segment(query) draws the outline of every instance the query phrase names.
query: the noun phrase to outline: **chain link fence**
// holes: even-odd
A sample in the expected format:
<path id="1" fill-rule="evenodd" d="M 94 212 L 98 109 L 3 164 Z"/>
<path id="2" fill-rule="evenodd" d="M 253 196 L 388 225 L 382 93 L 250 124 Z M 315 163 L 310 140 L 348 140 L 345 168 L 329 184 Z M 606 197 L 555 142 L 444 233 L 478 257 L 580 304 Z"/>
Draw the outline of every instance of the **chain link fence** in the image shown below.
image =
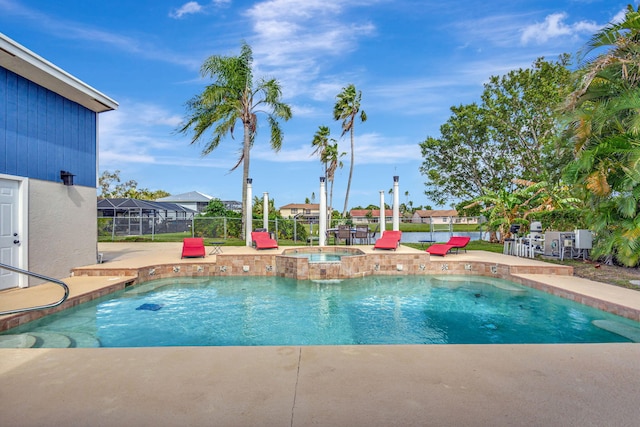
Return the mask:
<path id="1" fill-rule="evenodd" d="M 110 241 L 127 240 L 138 237 L 154 240 L 168 237 L 172 234 L 179 234 L 183 237 L 200 237 L 226 240 L 232 238 L 240 239 L 243 237 L 242 222 L 241 218 L 217 217 L 195 217 L 191 219 L 170 220 L 146 217 L 98 217 L 98 240 L 103 241 Z M 268 231 L 274 234 L 277 239 L 291 240 L 295 242 L 307 242 L 312 236 L 317 236 L 318 225 L 295 219 L 277 219 L 268 221 Z M 251 230 L 264 229 L 264 224 L 262 219 L 253 219 Z"/>

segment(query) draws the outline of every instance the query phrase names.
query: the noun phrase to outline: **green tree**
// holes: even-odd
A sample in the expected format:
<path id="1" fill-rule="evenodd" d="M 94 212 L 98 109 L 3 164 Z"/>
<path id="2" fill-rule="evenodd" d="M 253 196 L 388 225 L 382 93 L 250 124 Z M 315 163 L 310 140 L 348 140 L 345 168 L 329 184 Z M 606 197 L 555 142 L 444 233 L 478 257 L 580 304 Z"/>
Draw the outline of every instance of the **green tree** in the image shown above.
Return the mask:
<path id="1" fill-rule="evenodd" d="M 143 200 L 154 200 L 171 195 L 163 190 L 159 190 L 153 191 L 146 188 L 138 188 L 138 183 L 134 180 L 129 180 L 125 182 L 121 182 L 119 169 L 112 173 L 105 169 L 98 179 L 98 187 L 100 191 L 98 198 L 129 198 Z"/>
<path id="2" fill-rule="evenodd" d="M 215 198 L 210 200 L 206 208 L 199 216 L 207 219 L 202 219 L 194 222 L 195 227 L 194 231 L 194 235 L 198 236 L 217 237 L 221 238 L 225 236 L 225 230 L 227 235 L 235 237 L 240 237 L 242 230 L 242 224 L 240 220 L 240 213 L 228 209 L 220 199 Z"/>
<path id="3" fill-rule="evenodd" d="M 257 219 L 264 219 L 264 201 L 262 197 L 254 196 L 253 203 L 253 217 Z M 279 211 L 275 206 L 275 199 L 268 199 L 268 216 L 269 220 L 274 220 L 277 218 L 282 218 Z"/>
<path id="4" fill-rule="evenodd" d="M 324 157 L 328 146 L 330 141 L 336 142 L 335 140 L 329 138 L 330 134 L 330 130 L 328 126 L 320 126 L 314 135 L 311 143 L 314 150 L 311 154 L 312 156 L 317 154 L 320 158 L 320 160 L 324 167 L 324 176 L 327 176 L 328 164 Z"/>
<path id="5" fill-rule="evenodd" d="M 322 159 L 327 165 L 326 176 L 329 183 L 329 193 L 328 208 L 329 212 L 333 212 L 332 204 L 335 175 L 336 170 L 343 167 L 343 162 L 339 159 L 345 155 L 346 155 L 346 152 L 339 152 L 338 143 L 334 142 L 335 143 L 327 145 L 327 146 L 323 154 Z"/>
<path id="6" fill-rule="evenodd" d="M 206 207 L 201 214 L 202 216 L 215 217 L 223 217 L 227 216 L 229 212 L 226 208 L 224 204 L 221 200 L 217 198 L 212 198 L 209 202 Z"/>
<path id="7" fill-rule="evenodd" d="M 570 160 L 571 152 L 569 142 L 561 137 L 559 116 L 557 110 L 571 89 L 570 73 L 566 66 L 569 57 L 563 56 L 556 62 L 549 62 L 539 58 L 530 69 L 519 69 L 502 76 L 493 76 L 484 87 L 481 104 L 472 103 L 451 108 L 452 116 L 440 128 L 440 138 L 429 137 L 420 144 L 423 160 L 420 171 L 426 177 L 425 194 L 438 205 L 444 205 L 453 200 L 469 200 L 483 195 L 486 189 L 497 192 L 503 189 L 510 191 L 515 189 L 512 179 L 517 178 L 558 182 L 564 165 Z"/>
<path id="8" fill-rule="evenodd" d="M 258 79 L 254 81 L 252 50 L 248 44 L 242 43 L 240 56 L 229 56 L 213 55 L 204 62 L 200 70 L 203 77 L 208 77 L 214 80 L 204 91 L 187 102 L 187 117 L 179 129 L 181 133 L 193 132 L 192 144 L 206 139 L 202 155 L 207 155 L 217 148 L 223 138 L 230 134 L 232 138 L 237 121 L 242 122 L 243 136 L 240 154 L 237 163 L 231 168 L 233 172 L 242 162 L 243 166 L 242 187 L 242 217 L 244 222 L 246 205 L 247 183 L 250 167 L 250 151 L 254 144 L 258 128 L 258 113 L 265 113 L 270 130 L 270 143 L 273 150 L 277 152 L 281 147 L 283 136 L 278 119 L 289 120 L 292 115 L 290 106 L 281 101 L 282 93 L 279 82 L 274 79 Z"/>
<path id="9" fill-rule="evenodd" d="M 324 167 L 324 174 L 329 184 L 328 212 L 332 212 L 332 202 L 335 172 L 338 167 L 342 168 L 344 164 L 339 159 L 347 153 L 342 152 L 341 154 L 338 149 L 338 143 L 332 138 L 330 138 L 330 129 L 326 126 L 319 126 L 319 128 L 314 135 L 312 142 L 312 147 L 314 147 L 313 155 L 318 154 Z"/>
<path id="10" fill-rule="evenodd" d="M 580 201 L 571 195 L 570 188 L 566 185 L 553 185 L 544 181 L 536 182 L 515 179 L 514 183 L 517 187 L 512 191 L 501 189 L 496 191 L 487 189 L 482 196 L 477 197 L 470 205 L 462 207 L 462 211 L 469 215 L 477 215 L 481 213 L 487 216 L 489 230 L 493 232 L 491 239 L 498 240 L 495 232 L 499 232 L 499 241 L 503 242 L 505 238 L 510 237 L 510 225 L 515 224 L 529 225 L 529 217 L 533 214 L 544 211 L 549 212 L 557 210 L 575 210 Z M 476 209 L 480 207 L 480 212 Z"/>
<path id="11" fill-rule="evenodd" d="M 514 170 L 514 178 L 555 183 L 560 182 L 563 167 L 571 160 L 572 151 L 569 142 L 562 137 L 559 111 L 572 89 L 571 73 L 568 67 L 570 56 L 562 55 L 555 63 L 538 58 L 531 68 L 512 71 L 501 77 L 493 76 L 485 86 L 482 97 L 483 105 L 487 113 L 490 137 L 504 150 L 504 155 L 510 160 L 508 166 Z"/>
<path id="12" fill-rule="evenodd" d="M 437 138 L 429 137 L 420 144 L 423 160 L 420 171 L 427 178 L 425 194 L 438 205 L 445 205 L 448 201 L 457 199 L 468 200 L 483 194 L 483 188 L 498 189 L 510 183 L 511 171 L 509 159 L 503 155 L 503 150 L 499 144 L 489 138 L 489 122 L 486 118 L 487 111 L 476 103 L 451 107 L 452 116 L 440 128 L 441 137 Z"/>
<path id="13" fill-rule="evenodd" d="M 583 57 L 596 50 L 604 51 L 592 60 L 583 62 L 577 74 L 578 84 L 567 105 L 569 121 L 568 132 L 575 147 L 576 159 L 565 170 L 566 179 L 584 190 L 590 227 L 596 234 L 592 256 L 601 258 L 609 263 L 618 262 L 630 267 L 640 265 L 640 27 L 640 10 L 629 6 L 622 22 L 610 24 L 594 35 L 583 51 Z"/>
<path id="14" fill-rule="evenodd" d="M 361 111 L 361 99 L 362 93 L 356 89 L 355 84 L 348 84 L 337 96 L 337 100 L 334 106 L 334 119 L 337 121 L 342 120 L 342 136 L 349 132 L 350 136 L 351 158 L 349 175 L 347 187 L 345 195 L 345 201 L 343 211 L 343 216 L 347 216 L 348 202 L 354 167 L 354 131 L 355 119 L 359 114 L 361 122 L 367 121 L 367 116 L 364 110 Z"/>

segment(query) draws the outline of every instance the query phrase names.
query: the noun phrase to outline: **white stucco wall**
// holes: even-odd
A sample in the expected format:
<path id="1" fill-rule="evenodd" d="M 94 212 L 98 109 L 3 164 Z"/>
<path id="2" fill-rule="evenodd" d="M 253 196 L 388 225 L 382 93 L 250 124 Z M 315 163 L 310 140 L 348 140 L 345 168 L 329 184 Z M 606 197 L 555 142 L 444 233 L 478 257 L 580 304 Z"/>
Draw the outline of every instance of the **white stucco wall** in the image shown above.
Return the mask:
<path id="1" fill-rule="evenodd" d="M 56 278 L 68 277 L 72 268 L 96 263 L 97 237 L 96 188 L 80 186 L 65 186 L 61 183 L 31 179 L 29 187 L 29 222 L 28 229 L 29 247 L 28 262 L 30 271 Z M 31 285 L 41 281 L 30 281 Z"/>

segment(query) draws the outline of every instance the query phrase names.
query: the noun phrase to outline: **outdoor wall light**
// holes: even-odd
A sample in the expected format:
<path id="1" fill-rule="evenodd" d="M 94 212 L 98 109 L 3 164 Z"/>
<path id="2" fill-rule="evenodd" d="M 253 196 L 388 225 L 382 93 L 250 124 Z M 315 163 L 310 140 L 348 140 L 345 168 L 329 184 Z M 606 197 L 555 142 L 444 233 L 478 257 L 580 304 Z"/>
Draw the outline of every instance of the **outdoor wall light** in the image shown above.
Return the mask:
<path id="1" fill-rule="evenodd" d="M 64 186 L 72 186 L 74 185 L 73 178 L 75 175 L 68 171 L 61 170 L 60 173 L 60 177 L 63 182 Z"/>

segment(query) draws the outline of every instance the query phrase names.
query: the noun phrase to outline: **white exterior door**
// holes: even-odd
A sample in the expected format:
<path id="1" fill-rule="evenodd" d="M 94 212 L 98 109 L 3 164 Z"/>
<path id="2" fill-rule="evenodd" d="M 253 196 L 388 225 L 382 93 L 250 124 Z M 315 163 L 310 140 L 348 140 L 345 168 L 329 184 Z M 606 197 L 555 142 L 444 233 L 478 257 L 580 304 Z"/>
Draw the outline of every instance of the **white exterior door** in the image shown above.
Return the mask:
<path id="1" fill-rule="evenodd" d="M 19 246 L 20 242 L 19 227 L 19 182 L 0 178 L 0 263 L 19 267 Z M 5 269 L 0 269 L 0 289 L 4 289 L 18 286 L 19 282 L 19 278 L 18 274 Z"/>

